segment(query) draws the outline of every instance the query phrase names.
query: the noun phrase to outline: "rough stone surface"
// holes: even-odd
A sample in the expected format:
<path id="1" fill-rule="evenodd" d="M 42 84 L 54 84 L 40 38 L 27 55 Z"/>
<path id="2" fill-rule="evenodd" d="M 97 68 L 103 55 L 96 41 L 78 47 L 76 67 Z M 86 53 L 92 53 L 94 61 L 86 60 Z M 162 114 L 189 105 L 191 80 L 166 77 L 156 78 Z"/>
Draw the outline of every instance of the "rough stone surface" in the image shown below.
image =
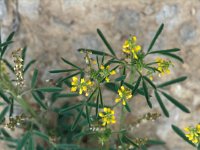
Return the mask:
<path id="1" fill-rule="evenodd" d="M 136 130 L 131 131 L 132 134 L 138 133 L 138 135 L 154 137 L 166 141 L 166 145 L 162 148 L 156 147 L 151 149 L 168 150 L 192 150 L 193 148 L 176 135 L 171 128 L 172 123 L 182 128 L 199 122 L 200 108 L 200 90 L 199 86 L 200 80 L 200 61 L 199 57 L 200 37 L 200 0 L 177 0 L 165 1 L 143 0 L 136 0 L 132 1 L 128 0 L 108 0 L 104 2 L 101 0 L 60 0 L 56 1 L 46 0 L 20 0 L 10 1 L 0 0 L 0 21 L 4 38 L 12 30 L 17 31 L 15 38 L 15 43 L 11 49 L 14 49 L 28 45 L 28 61 L 35 58 L 38 60 L 36 65 L 41 71 L 41 79 L 44 80 L 54 77 L 47 72 L 51 69 L 60 67 L 67 68 L 60 60 L 61 56 L 79 65 L 83 64 L 83 60 L 79 53 L 76 52 L 76 49 L 82 47 L 98 49 L 106 51 L 106 48 L 96 33 L 96 28 L 100 28 L 104 33 L 113 48 L 117 50 L 117 54 L 120 54 L 121 46 L 125 38 L 132 34 L 137 36 L 140 44 L 146 50 L 155 32 L 161 23 L 165 23 L 165 28 L 155 45 L 153 49 L 165 49 L 177 47 L 183 50 L 179 53 L 184 59 L 186 63 L 182 64 L 175 62 L 176 67 L 172 71 L 172 75 L 162 78 L 165 80 L 175 78 L 176 76 L 187 75 L 188 77 L 187 81 L 169 88 L 169 93 L 177 98 L 184 104 L 190 108 L 191 114 L 182 113 L 179 109 L 169 102 L 165 101 L 171 117 L 168 119 L 164 117 L 157 121 L 140 127 Z M 139 98 L 130 105 L 138 113 L 133 112 L 127 116 L 127 122 L 131 124 L 137 116 L 149 111 L 143 98 Z M 156 107 L 160 110 L 158 104 L 154 101 Z M 104 94 L 109 96 L 109 92 Z"/>

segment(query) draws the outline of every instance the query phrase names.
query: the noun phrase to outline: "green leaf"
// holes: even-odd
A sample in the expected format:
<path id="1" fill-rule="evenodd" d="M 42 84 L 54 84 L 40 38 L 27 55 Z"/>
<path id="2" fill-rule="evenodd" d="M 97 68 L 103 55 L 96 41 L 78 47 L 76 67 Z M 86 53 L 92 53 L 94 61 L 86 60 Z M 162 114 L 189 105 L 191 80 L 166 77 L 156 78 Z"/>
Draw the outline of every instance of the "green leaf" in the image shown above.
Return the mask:
<path id="1" fill-rule="evenodd" d="M 144 80 L 142 80 L 143 88 L 146 100 L 149 107 L 152 108 L 152 104 L 151 104 L 149 96 L 148 89 Z"/>
<path id="2" fill-rule="evenodd" d="M 153 54 L 158 53 L 158 54 L 163 53 L 168 53 L 177 52 L 181 50 L 178 48 L 172 48 L 174 49 L 161 50 L 153 51 L 149 52 L 149 54 Z"/>
<path id="3" fill-rule="evenodd" d="M 142 77 L 143 76 L 140 76 L 137 81 L 135 85 L 134 89 L 132 89 L 132 94 L 136 94 L 135 93 L 137 90 L 140 84 Z"/>
<path id="4" fill-rule="evenodd" d="M 73 110 L 71 109 L 75 109 L 83 105 L 83 103 L 80 103 L 73 105 L 66 108 L 61 109 L 59 110 L 59 114 L 63 114 L 67 112 L 68 111 Z"/>
<path id="5" fill-rule="evenodd" d="M 126 77 L 126 75 L 123 75 L 115 79 L 116 82 L 124 80 Z"/>
<path id="6" fill-rule="evenodd" d="M 3 98 L 4 101 L 9 104 L 10 103 L 10 99 L 3 93 L 4 92 L 0 90 L 0 97 Z"/>
<path id="7" fill-rule="evenodd" d="M 100 101 L 102 106 L 104 106 L 102 95 L 102 92 L 100 86 L 99 88 L 99 95 Z"/>
<path id="8" fill-rule="evenodd" d="M 88 99 L 87 98 L 87 103 L 90 101 L 97 90 L 99 88 L 96 88 L 90 95 Z"/>
<path id="9" fill-rule="evenodd" d="M 86 53 L 87 52 L 94 55 L 107 56 L 112 56 L 110 54 L 100 51 L 96 50 L 88 49 L 81 48 L 77 50 L 80 52 L 82 52 Z"/>
<path id="10" fill-rule="evenodd" d="M 34 98 L 34 99 L 40 106 L 46 110 L 47 108 L 47 107 L 36 93 L 32 92 L 32 94 Z"/>
<path id="11" fill-rule="evenodd" d="M 28 150 L 35 150 L 34 145 L 34 140 L 32 136 L 30 136 L 29 141 Z"/>
<path id="12" fill-rule="evenodd" d="M 9 44 L 13 42 L 11 41 L 15 33 L 16 32 L 12 32 L 8 37 L 6 40 L 7 45 L 6 43 L 1 52 L 1 58 L 2 58 Z M 5 43 L 2 43 L 0 47 L 3 47 L 1 46 Z"/>
<path id="13" fill-rule="evenodd" d="M 155 85 L 148 77 L 144 76 L 143 75 L 143 79 L 145 79 L 156 91 L 156 86 Z"/>
<path id="14" fill-rule="evenodd" d="M 116 83 L 110 82 L 109 83 L 105 83 L 106 88 L 107 88 L 112 91 L 116 93 L 117 93 L 117 92 L 119 88 L 119 87 Z"/>
<path id="15" fill-rule="evenodd" d="M 75 73 L 70 75 L 66 77 L 59 81 L 59 83 L 67 81 L 68 79 L 73 77 L 74 76 L 75 76 L 81 73 L 82 72 L 77 72 Z"/>
<path id="16" fill-rule="evenodd" d="M 77 69 L 64 69 L 60 70 L 54 70 L 48 71 L 51 73 L 64 73 L 68 72 L 77 71 Z"/>
<path id="17" fill-rule="evenodd" d="M 5 116 L 9 109 L 9 106 L 7 106 L 1 111 L 0 116 L 0 123 L 2 123 L 5 117 Z"/>
<path id="18" fill-rule="evenodd" d="M 169 113 L 162 101 L 161 97 L 160 96 L 157 91 L 154 91 L 154 93 L 159 104 L 163 112 L 166 117 L 169 117 Z"/>
<path id="19" fill-rule="evenodd" d="M 85 107 L 86 111 L 86 115 L 87 121 L 89 125 L 89 128 L 91 126 L 90 117 L 89 109 L 87 105 Z"/>
<path id="20" fill-rule="evenodd" d="M 127 101 L 125 107 L 128 112 L 132 112 L 131 111 L 130 107 Z"/>
<path id="21" fill-rule="evenodd" d="M 72 63 L 67 60 L 63 58 L 60 58 L 64 61 L 63 62 L 67 63 L 67 64 L 72 66 L 80 70 L 81 70 L 81 68 Z"/>
<path id="22" fill-rule="evenodd" d="M 180 109 L 184 112 L 189 113 L 191 112 L 188 110 L 188 108 L 187 108 L 182 104 L 172 97 L 166 93 L 165 92 L 161 92 L 167 99 Z"/>
<path id="23" fill-rule="evenodd" d="M 47 134 L 46 136 L 46 134 L 41 132 L 37 130 L 33 130 L 33 134 L 48 142 L 49 142 L 49 138 Z"/>
<path id="24" fill-rule="evenodd" d="M 185 76 L 181 77 L 168 81 L 161 84 L 157 85 L 158 88 L 162 88 L 173 84 L 181 82 L 187 79 L 187 78 L 188 77 Z"/>
<path id="25" fill-rule="evenodd" d="M 100 30 L 101 29 L 97 29 L 97 32 L 106 46 L 110 52 L 113 56 L 117 56 L 116 55 L 114 51 L 110 45 L 107 41 L 103 34 Z"/>
<path id="26" fill-rule="evenodd" d="M 3 61 L 10 70 L 11 71 L 14 73 L 15 73 L 13 66 L 5 59 L 3 59 Z"/>
<path id="27" fill-rule="evenodd" d="M 195 144 L 194 144 L 186 137 L 184 132 L 176 126 L 174 125 L 171 126 L 174 131 L 175 132 L 184 140 L 193 146 L 196 147 Z"/>
<path id="28" fill-rule="evenodd" d="M 148 145 L 164 145 L 165 143 L 165 142 L 158 140 L 149 140 L 145 143 Z"/>
<path id="29" fill-rule="evenodd" d="M 174 54 L 168 53 L 159 53 L 162 55 L 168 56 L 177 60 L 181 62 L 182 63 L 184 63 L 183 59 L 180 57 Z"/>
<path id="30" fill-rule="evenodd" d="M 35 60 L 31 60 L 24 68 L 23 74 L 24 73 L 37 61 Z"/>
<path id="31" fill-rule="evenodd" d="M 17 148 L 17 150 L 22 150 L 25 145 L 30 137 L 30 132 L 26 132 L 24 136 L 22 138 L 18 143 Z"/>
<path id="32" fill-rule="evenodd" d="M 76 97 L 80 95 L 77 93 L 69 93 L 67 94 L 56 94 L 56 98 L 61 98 L 72 97 Z"/>
<path id="33" fill-rule="evenodd" d="M 36 85 L 38 75 L 38 71 L 39 70 L 35 69 L 33 75 L 31 83 L 31 87 L 34 88 Z"/>
<path id="34" fill-rule="evenodd" d="M 99 103 L 100 95 L 100 91 L 98 91 L 98 93 L 96 103 L 96 117 L 98 117 L 99 107 Z"/>
<path id="35" fill-rule="evenodd" d="M 83 112 L 83 106 L 78 115 L 79 116 L 77 116 L 75 121 L 73 125 L 72 126 L 71 130 L 74 131 L 74 130 L 78 124 L 78 123 Z"/>
<path id="36" fill-rule="evenodd" d="M 25 46 L 22 51 L 22 55 L 23 63 L 24 65 L 26 56 L 27 47 Z"/>
<path id="37" fill-rule="evenodd" d="M 162 31 L 164 26 L 164 24 L 161 24 L 161 25 L 157 31 L 157 32 L 154 37 L 153 40 L 152 40 L 150 45 L 147 51 L 148 52 L 150 52 L 156 41 L 158 37 Z"/>
<path id="38" fill-rule="evenodd" d="M 34 90 L 38 90 L 42 92 L 59 92 L 63 90 L 61 87 L 41 87 L 43 88 L 38 88 Z"/>
<path id="39" fill-rule="evenodd" d="M 129 143 L 138 148 L 138 145 L 131 140 L 131 139 L 124 135 L 122 141 L 128 142 Z"/>

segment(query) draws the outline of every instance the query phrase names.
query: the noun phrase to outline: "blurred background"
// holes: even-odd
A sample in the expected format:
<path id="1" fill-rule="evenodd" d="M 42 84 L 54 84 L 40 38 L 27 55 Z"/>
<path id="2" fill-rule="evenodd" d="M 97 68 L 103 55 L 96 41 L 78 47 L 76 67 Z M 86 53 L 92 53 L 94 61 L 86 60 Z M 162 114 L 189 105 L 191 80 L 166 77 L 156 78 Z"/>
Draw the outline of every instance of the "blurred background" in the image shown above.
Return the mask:
<path id="1" fill-rule="evenodd" d="M 200 108 L 200 16 L 200 0 L 172 0 L 168 1 L 158 0 L 104 0 L 47 0 L 0 0 L 0 21 L 2 37 L 4 40 L 11 31 L 16 31 L 15 42 L 11 48 L 11 50 L 26 46 L 28 47 L 27 60 L 37 59 L 36 66 L 40 69 L 41 80 L 44 80 L 56 77 L 49 74 L 48 71 L 57 68 L 68 68 L 61 62 L 60 58 L 63 57 L 81 66 L 84 61 L 83 57 L 76 51 L 79 48 L 89 48 L 93 49 L 106 50 L 106 48 L 96 33 L 96 28 L 100 28 L 114 49 L 120 54 L 122 43 L 130 34 L 137 35 L 139 44 L 146 50 L 150 42 L 161 23 L 165 24 L 164 30 L 153 48 L 155 50 L 160 49 L 181 48 L 180 56 L 186 61 L 183 65 L 175 61 L 175 66 L 172 70 L 172 74 L 163 78 L 163 81 L 175 78 L 184 75 L 189 77 L 184 83 L 174 85 L 168 89 L 170 93 L 191 110 L 191 114 L 187 114 L 183 113 L 172 105 L 166 102 L 167 107 L 170 112 L 171 117 L 167 118 L 163 117 L 157 121 L 146 126 L 146 129 L 140 128 L 133 133 L 138 133 L 142 132 L 146 135 L 166 141 L 166 145 L 161 147 L 153 148 L 160 150 L 192 150 L 193 148 L 185 142 L 172 131 L 171 124 L 175 124 L 181 128 L 191 125 L 194 125 L 199 122 Z M 127 121 L 137 114 L 142 114 L 144 103 L 138 111 L 136 106 L 132 113 L 134 113 L 127 116 Z M 8 52 L 8 58 L 12 58 Z"/>

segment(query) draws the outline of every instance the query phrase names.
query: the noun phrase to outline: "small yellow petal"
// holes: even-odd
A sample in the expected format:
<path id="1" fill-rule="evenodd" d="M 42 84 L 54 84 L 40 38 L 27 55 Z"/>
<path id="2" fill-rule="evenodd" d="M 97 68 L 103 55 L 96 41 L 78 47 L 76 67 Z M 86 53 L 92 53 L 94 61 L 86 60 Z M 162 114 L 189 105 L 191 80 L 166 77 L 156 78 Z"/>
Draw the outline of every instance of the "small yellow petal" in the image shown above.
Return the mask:
<path id="1" fill-rule="evenodd" d="M 104 70 L 105 68 L 102 64 L 100 67 L 101 70 Z"/>
<path id="2" fill-rule="evenodd" d="M 124 99 L 122 102 L 123 105 L 126 105 L 126 101 Z"/>
<path id="3" fill-rule="evenodd" d="M 110 75 L 115 75 L 116 73 L 115 69 L 114 71 L 113 69 L 110 73 Z"/>

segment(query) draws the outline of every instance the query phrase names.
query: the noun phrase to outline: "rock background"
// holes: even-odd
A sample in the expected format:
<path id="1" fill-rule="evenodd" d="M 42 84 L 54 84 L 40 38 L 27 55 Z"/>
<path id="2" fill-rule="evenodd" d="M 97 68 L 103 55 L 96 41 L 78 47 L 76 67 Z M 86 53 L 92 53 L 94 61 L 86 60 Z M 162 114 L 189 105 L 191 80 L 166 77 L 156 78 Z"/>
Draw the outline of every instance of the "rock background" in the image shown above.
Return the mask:
<path id="1" fill-rule="evenodd" d="M 118 54 L 120 54 L 120 50 L 124 40 L 129 34 L 133 34 L 137 36 L 140 44 L 146 49 L 157 29 L 161 23 L 165 24 L 164 31 L 155 45 L 154 49 L 164 49 L 177 47 L 183 50 L 179 53 L 185 60 L 185 64 L 175 63 L 176 67 L 172 71 L 172 75 L 165 77 L 168 79 L 183 75 L 188 75 L 187 81 L 169 88 L 170 93 L 177 98 L 184 104 L 190 108 L 191 114 L 187 114 L 183 113 L 173 106 L 167 103 L 171 116 L 169 119 L 163 118 L 152 124 L 148 125 L 147 134 L 159 138 L 167 143 L 164 147 L 156 148 L 160 150 L 192 150 L 193 148 L 177 136 L 171 129 L 171 124 L 175 124 L 182 128 L 189 125 L 195 124 L 199 122 L 200 108 L 200 56 L 199 52 L 200 42 L 200 0 L 173 0 L 169 1 L 155 0 L 114 0 L 59 0 L 55 1 L 47 0 L 0 0 L 0 18 L 1 30 L 4 40 L 11 30 L 16 30 L 15 43 L 10 49 L 14 49 L 28 45 L 28 59 L 37 58 L 37 67 L 42 70 L 41 77 L 44 81 L 52 76 L 47 72 L 54 67 L 66 67 L 60 60 L 61 56 L 81 65 L 83 62 L 82 56 L 75 50 L 78 48 L 106 49 L 96 32 L 96 28 L 100 28 L 110 42 L 114 49 L 118 50 Z M 134 117 L 131 113 L 128 117 Z"/>

